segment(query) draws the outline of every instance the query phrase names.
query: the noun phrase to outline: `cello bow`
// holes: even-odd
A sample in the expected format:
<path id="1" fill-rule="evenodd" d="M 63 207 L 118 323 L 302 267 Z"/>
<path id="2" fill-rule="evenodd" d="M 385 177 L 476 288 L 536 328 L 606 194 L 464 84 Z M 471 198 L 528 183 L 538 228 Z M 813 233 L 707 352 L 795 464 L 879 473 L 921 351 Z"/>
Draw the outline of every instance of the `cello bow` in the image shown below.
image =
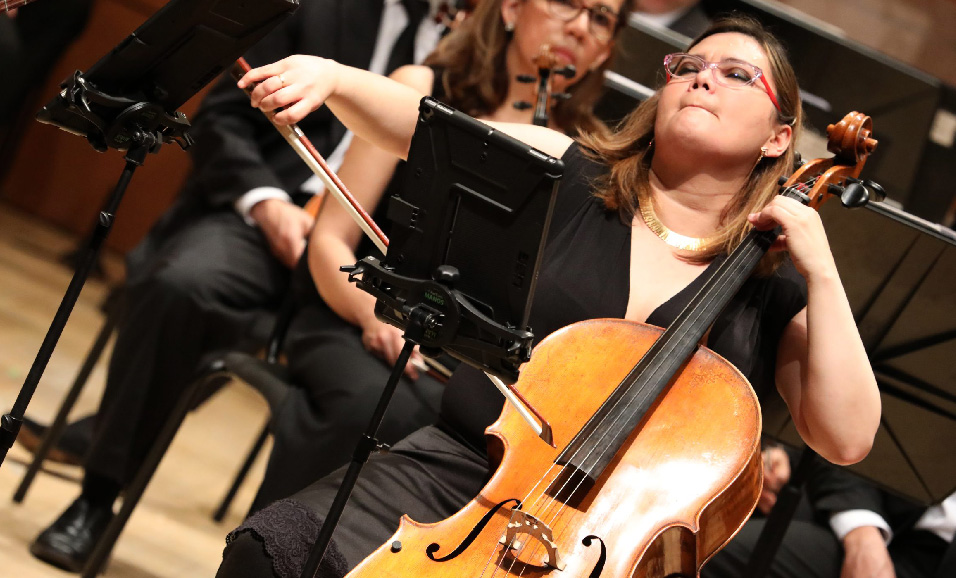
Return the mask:
<path id="1" fill-rule="evenodd" d="M 0 7 L 0 13 L 6 13 L 17 9 L 33 1 L 34 0 L 2 0 L 2 7 Z"/>

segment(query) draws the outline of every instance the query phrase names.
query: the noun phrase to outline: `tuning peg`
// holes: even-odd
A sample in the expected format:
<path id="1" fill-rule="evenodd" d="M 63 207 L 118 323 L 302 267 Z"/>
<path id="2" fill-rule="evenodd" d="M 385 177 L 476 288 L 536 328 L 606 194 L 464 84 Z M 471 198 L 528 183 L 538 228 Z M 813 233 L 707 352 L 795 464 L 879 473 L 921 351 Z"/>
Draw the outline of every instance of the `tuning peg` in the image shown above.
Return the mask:
<path id="1" fill-rule="evenodd" d="M 566 101 L 571 98 L 571 94 L 566 92 L 561 93 L 553 93 L 551 96 L 552 100 L 557 101 Z"/>
<path id="2" fill-rule="evenodd" d="M 803 166 L 805 163 L 800 152 L 796 151 L 794 154 L 794 169 L 795 171 Z"/>
<path id="3" fill-rule="evenodd" d="M 537 79 L 535 76 L 524 74 L 520 74 L 516 76 L 516 81 L 523 83 L 533 83 L 537 81 Z"/>
<path id="4" fill-rule="evenodd" d="M 849 183 L 844 189 L 843 193 L 840 195 L 841 203 L 848 208 L 856 208 L 861 207 L 867 204 L 869 200 L 869 192 L 863 184 L 857 180 Z"/>
<path id="5" fill-rule="evenodd" d="M 832 194 L 840 196 L 841 202 L 846 208 L 858 208 L 867 204 L 870 199 L 870 192 L 864 184 L 860 180 L 853 178 L 846 178 L 844 187 L 833 183 L 828 186 L 828 191 Z"/>
<path id="6" fill-rule="evenodd" d="M 558 75 L 563 76 L 569 79 L 573 78 L 576 74 L 576 69 L 574 65 L 568 65 L 564 67 L 556 69 L 553 72 Z"/>
<path id="7" fill-rule="evenodd" d="M 517 101 L 513 103 L 513 107 L 518 110 L 527 110 L 532 108 L 532 104 L 526 101 Z"/>
<path id="8" fill-rule="evenodd" d="M 873 181 L 869 180 L 864 180 L 863 184 L 870 192 L 871 200 L 875 202 L 882 202 L 886 197 L 886 193 L 884 188 L 879 184 Z"/>

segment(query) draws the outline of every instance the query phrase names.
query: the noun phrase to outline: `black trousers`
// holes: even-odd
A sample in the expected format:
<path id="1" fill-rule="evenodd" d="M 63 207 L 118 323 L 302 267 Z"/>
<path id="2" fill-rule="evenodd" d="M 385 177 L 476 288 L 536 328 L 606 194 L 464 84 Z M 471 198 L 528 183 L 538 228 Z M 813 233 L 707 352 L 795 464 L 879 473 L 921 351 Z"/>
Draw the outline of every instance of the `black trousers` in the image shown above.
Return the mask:
<path id="1" fill-rule="evenodd" d="M 191 381 L 203 358 L 216 350 L 240 347 L 257 325 L 268 327 L 270 318 L 288 289 L 290 272 L 272 256 L 260 231 L 246 224 L 230 209 L 170 227 L 159 225 L 128 257 L 128 276 L 125 305 L 109 367 L 105 392 L 98 412 L 92 445 L 86 460 L 87 472 L 127 485 L 147 453 L 158 431 Z"/>
<path id="2" fill-rule="evenodd" d="M 264 479 L 253 507 L 254 511 L 274 501 L 291 495 L 350 461 L 356 444 L 365 430 L 391 372 L 391 367 L 365 350 L 361 340 L 361 330 L 340 318 L 319 299 L 309 279 L 296 279 L 296 286 L 308 284 L 307 288 L 297 288 L 300 304 L 288 332 L 285 347 L 293 388 L 274 418 L 274 443 Z M 391 445 L 416 430 L 436 420 L 443 387 L 438 381 L 425 374 L 414 381 L 404 376 L 395 391 L 377 437 L 380 441 Z M 303 267 L 295 273 L 301 277 Z"/>

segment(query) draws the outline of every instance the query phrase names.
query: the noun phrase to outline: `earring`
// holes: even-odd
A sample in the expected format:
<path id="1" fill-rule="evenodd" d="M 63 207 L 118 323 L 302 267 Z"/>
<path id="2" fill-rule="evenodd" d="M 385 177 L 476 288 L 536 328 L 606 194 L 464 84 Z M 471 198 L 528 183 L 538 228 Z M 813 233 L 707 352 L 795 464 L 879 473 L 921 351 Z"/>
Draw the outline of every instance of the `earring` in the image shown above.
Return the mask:
<path id="1" fill-rule="evenodd" d="M 514 32 L 515 28 L 515 24 L 512 22 L 505 22 L 504 27 L 505 32 L 510 33 Z"/>
<path id="2" fill-rule="evenodd" d="M 750 172 L 752 173 L 758 166 L 761 161 L 765 158 L 768 151 L 767 147 L 761 147 L 759 155 Z"/>

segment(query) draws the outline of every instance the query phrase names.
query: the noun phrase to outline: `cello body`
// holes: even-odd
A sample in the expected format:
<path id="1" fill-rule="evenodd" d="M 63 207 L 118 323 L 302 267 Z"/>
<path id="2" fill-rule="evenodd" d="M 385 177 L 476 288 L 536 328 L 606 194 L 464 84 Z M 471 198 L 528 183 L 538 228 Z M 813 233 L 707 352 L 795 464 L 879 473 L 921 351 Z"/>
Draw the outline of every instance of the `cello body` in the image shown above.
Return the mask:
<path id="1" fill-rule="evenodd" d="M 495 576 L 629 577 L 698 576 L 700 566 L 734 536 L 755 508 L 763 479 L 758 439 L 761 426 L 759 405 L 750 384 L 729 362 L 705 348 L 699 348 L 665 390 L 595 482 L 581 485 L 554 463 L 560 453 L 662 333 L 659 328 L 623 320 L 590 320 L 571 325 L 547 337 L 536 347 L 530 362 L 522 369 L 517 387 L 532 404 L 552 419 L 555 448 L 548 445 L 527 428 L 510 406 L 488 430 L 492 458 L 501 461 L 493 476 L 476 498 L 452 517 L 434 524 L 420 524 L 404 516 L 394 537 L 354 569 L 348 577 L 462 577 Z M 560 490 L 569 485 L 580 488 L 574 493 Z M 465 538 L 477 532 L 472 543 Z M 509 522 L 519 529 L 509 532 Z"/>

